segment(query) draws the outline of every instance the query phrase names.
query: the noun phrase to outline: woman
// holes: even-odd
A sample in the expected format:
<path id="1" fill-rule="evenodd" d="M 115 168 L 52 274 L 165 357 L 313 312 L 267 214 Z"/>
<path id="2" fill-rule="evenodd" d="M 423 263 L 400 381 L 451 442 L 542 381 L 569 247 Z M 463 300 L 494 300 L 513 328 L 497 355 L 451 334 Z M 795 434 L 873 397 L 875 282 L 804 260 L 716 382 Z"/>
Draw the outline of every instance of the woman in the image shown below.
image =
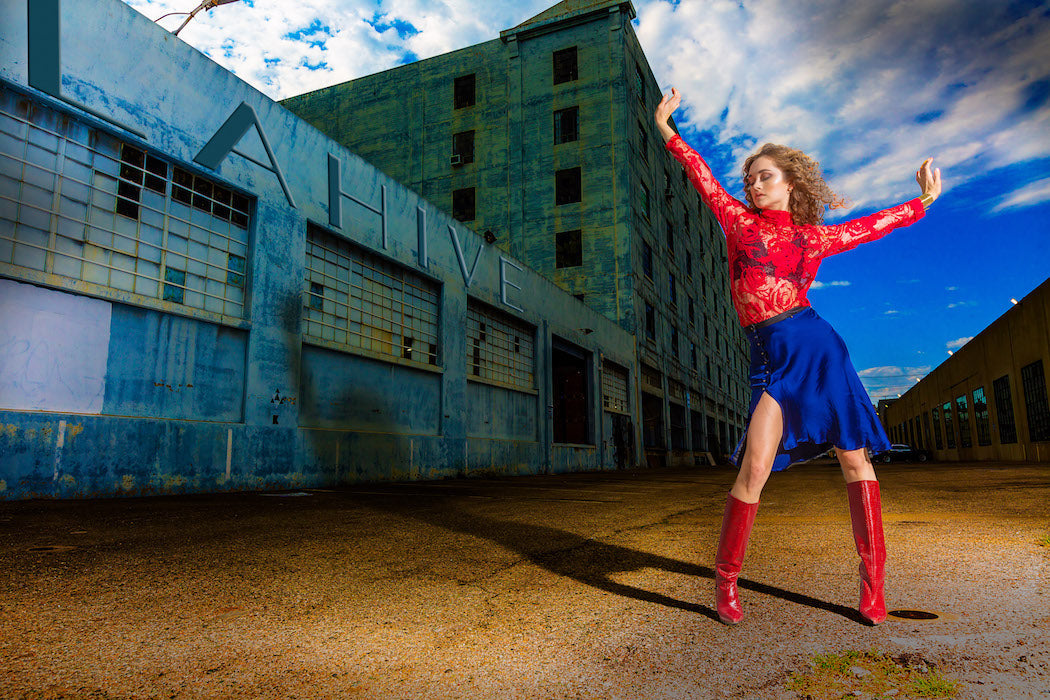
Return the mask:
<path id="1" fill-rule="evenodd" d="M 743 169 L 746 204 L 727 194 L 702 158 L 677 135 L 668 121 L 682 99 L 674 88 L 656 108 L 655 121 L 668 149 L 681 164 L 726 233 L 732 300 L 751 344 L 751 397 L 748 426 L 732 458 L 740 470 L 727 499 L 716 558 L 716 609 L 723 624 L 738 624 L 743 616 L 736 585 L 761 493 L 770 473 L 814 457 L 834 446 L 847 486 L 853 531 L 861 564 L 860 615 L 871 624 L 880 624 L 886 617 L 883 589 L 885 556 L 879 486 L 866 450 L 880 452 L 890 446 L 840 337 L 810 306 L 806 295 L 822 259 L 916 222 L 941 192 L 940 174 L 926 159 L 915 176 L 923 194 L 916 199 L 869 216 L 833 226 L 822 225 L 825 205 L 842 205 L 824 181 L 817 163 L 800 151 L 768 143 L 746 161 Z"/>

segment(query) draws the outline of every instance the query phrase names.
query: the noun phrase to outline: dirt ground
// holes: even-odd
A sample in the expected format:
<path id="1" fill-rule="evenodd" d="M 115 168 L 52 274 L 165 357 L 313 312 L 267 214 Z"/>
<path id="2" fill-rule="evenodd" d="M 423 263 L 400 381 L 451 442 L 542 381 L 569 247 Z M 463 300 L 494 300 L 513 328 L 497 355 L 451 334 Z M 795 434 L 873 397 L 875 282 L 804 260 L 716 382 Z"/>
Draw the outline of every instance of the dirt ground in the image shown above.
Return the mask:
<path id="1" fill-rule="evenodd" d="M 805 671 L 815 653 L 876 650 L 930 665 L 962 684 L 961 698 L 1050 698 L 1050 465 L 894 465 L 880 469 L 889 556 L 887 606 L 938 614 L 930 621 L 891 620 L 876 628 L 861 624 L 855 610 L 858 582 L 845 489 L 836 465 L 807 464 L 773 476 L 763 496 L 741 580 L 746 621 L 734 629 L 717 623 L 713 610 L 712 560 L 731 470 L 703 468 L 358 486 L 343 489 L 83 501 L 0 502 L 0 698 L 625 698 L 795 698 L 784 686 L 791 671 Z"/>

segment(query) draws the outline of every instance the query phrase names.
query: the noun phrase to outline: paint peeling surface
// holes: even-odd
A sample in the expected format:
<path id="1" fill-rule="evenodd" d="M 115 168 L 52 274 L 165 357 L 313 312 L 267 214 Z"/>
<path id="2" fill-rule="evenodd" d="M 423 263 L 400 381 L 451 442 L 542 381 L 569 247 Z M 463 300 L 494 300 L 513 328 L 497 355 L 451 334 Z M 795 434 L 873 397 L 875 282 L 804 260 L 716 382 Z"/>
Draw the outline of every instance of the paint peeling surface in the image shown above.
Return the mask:
<path id="1" fill-rule="evenodd" d="M 108 356 L 112 305 L 104 301 L 43 288 L 0 278 L 0 409 L 57 411 L 98 414 L 102 411 Z"/>

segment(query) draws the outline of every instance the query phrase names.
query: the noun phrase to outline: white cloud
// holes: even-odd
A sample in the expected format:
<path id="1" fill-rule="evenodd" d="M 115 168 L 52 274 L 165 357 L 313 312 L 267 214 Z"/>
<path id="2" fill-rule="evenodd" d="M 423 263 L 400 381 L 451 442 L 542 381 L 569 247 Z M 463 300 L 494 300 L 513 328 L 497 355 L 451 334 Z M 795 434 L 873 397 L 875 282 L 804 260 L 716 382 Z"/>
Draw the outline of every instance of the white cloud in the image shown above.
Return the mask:
<path id="1" fill-rule="evenodd" d="M 892 398 L 907 391 L 932 370 L 930 365 L 922 366 L 881 366 L 868 368 L 857 372 L 871 399 L 876 401 L 882 398 Z"/>
<path id="2" fill-rule="evenodd" d="M 851 286 L 851 282 L 843 280 L 837 280 L 826 282 L 817 281 L 813 282 L 810 288 L 811 290 L 822 289 L 829 287 L 842 287 Z"/>
<path id="3" fill-rule="evenodd" d="M 1045 178 L 1031 183 L 1003 197 L 999 203 L 992 209 L 993 213 L 1013 209 L 1022 208 L 1050 200 L 1050 178 Z"/>
<path id="4" fill-rule="evenodd" d="M 736 165 L 758 144 L 768 140 L 800 147 L 821 162 L 833 187 L 864 209 L 898 202 L 918 192 L 912 175 L 924 157 L 935 156 L 949 188 L 1027 160 L 1050 158 L 1050 67 L 1045 46 L 1050 45 L 1050 25 L 1043 8 L 988 0 L 921 0 L 869 3 L 840 0 L 688 0 L 636 0 L 638 34 L 658 81 L 666 88 L 676 85 L 686 98 L 678 122 L 710 134 L 725 150 L 715 162 L 733 161 L 718 174 L 732 192 L 741 189 Z M 557 0 L 494 2 L 487 0 L 256 0 L 225 5 L 197 16 L 179 36 L 272 98 L 279 99 L 499 37 L 498 33 L 553 5 Z M 1050 180 L 1022 182 L 990 204 L 996 212 L 1050 201 Z M 196 4 L 191 0 L 124 0 L 151 18 Z M 183 20 L 171 16 L 161 23 L 171 30 Z"/>
<path id="5" fill-rule="evenodd" d="M 900 313 L 899 310 L 893 309 L 891 309 L 884 312 L 884 315 L 895 315 Z"/>
<path id="6" fill-rule="evenodd" d="M 946 344 L 946 349 L 953 350 L 957 350 L 963 346 L 973 338 L 973 335 L 968 337 L 961 337 L 957 339 L 950 341 Z"/>
<path id="7" fill-rule="evenodd" d="M 666 0 L 639 3 L 639 35 L 656 74 L 666 89 L 675 84 L 683 93 L 686 108 L 678 121 L 713 133 L 718 141 L 731 143 L 737 163 L 758 143 L 775 140 L 803 149 L 822 162 L 830 183 L 860 207 L 891 204 L 918 193 L 913 174 L 925 156 L 934 156 L 949 188 L 984 175 L 991 170 L 1050 155 L 1050 100 L 1045 99 L 1050 68 L 1045 46 L 1050 45 L 1050 24 L 1039 7 L 1014 17 L 1009 4 L 966 0 L 916 0 L 912 2 L 856 3 L 843 0 L 780 0 L 680 2 L 674 7 Z M 1019 207 L 1050 200 L 1050 189 L 1032 187 L 1025 197 L 1005 200 Z M 719 175 L 733 180 L 731 191 L 739 189 L 739 176 L 732 170 Z"/>

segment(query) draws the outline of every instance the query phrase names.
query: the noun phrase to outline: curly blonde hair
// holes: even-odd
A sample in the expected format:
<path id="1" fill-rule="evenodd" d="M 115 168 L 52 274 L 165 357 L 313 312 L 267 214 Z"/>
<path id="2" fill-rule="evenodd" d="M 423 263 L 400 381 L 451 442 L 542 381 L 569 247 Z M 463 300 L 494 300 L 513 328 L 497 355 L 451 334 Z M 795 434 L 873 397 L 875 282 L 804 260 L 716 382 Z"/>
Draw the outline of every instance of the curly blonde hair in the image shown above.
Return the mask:
<path id="1" fill-rule="evenodd" d="M 746 160 L 743 166 L 744 189 L 747 202 L 756 209 L 748 182 L 750 166 L 758 158 L 764 156 L 769 157 L 784 174 L 787 181 L 793 188 L 790 195 L 789 208 L 795 225 L 814 225 L 822 223 L 826 206 L 833 209 L 847 206 L 845 199 L 831 190 L 824 179 L 819 163 L 801 151 L 780 144 L 766 143 Z"/>

